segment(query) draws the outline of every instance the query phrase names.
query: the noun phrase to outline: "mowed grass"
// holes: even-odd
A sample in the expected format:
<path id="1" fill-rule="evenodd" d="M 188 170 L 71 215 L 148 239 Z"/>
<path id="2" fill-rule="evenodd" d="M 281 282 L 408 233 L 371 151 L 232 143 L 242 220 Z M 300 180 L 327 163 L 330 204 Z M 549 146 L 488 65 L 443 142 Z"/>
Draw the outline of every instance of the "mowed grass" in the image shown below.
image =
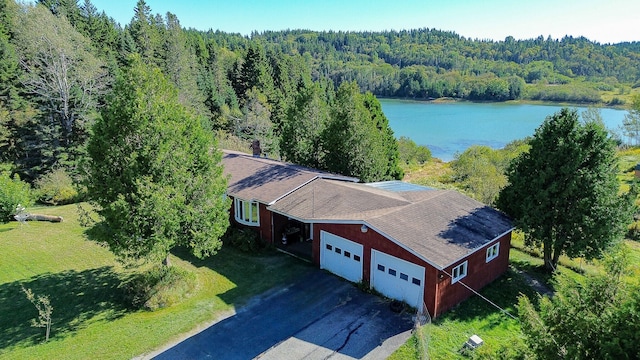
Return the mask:
<path id="1" fill-rule="evenodd" d="M 474 352 L 476 357 L 483 358 L 491 358 L 498 352 L 507 351 L 511 348 L 523 343 L 519 321 L 510 316 L 517 316 L 516 304 L 520 295 L 524 295 L 535 301 L 537 297 L 536 293 L 527 283 L 524 277 L 512 266 L 504 275 L 482 290 L 481 294 L 492 302 L 499 306 L 501 310 L 478 296 L 474 296 L 437 318 L 431 323 L 420 328 L 424 340 L 423 347 L 428 349 L 428 359 L 462 359 L 467 358 L 462 352 L 464 343 L 474 334 L 480 336 L 484 341 L 484 345 L 480 347 Z M 418 352 L 418 337 L 414 334 L 407 343 L 403 344 L 389 359 L 395 360 L 420 359 Z"/>
<path id="2" fill-rule="evenodd" d="M 430 359 L 468 359 L 470 355 L 475 359 L 514 358 L 513 350 L 525 345 L 518 320 L 511 317 L 478 296 L 474 296 L 436 319 L 430 324 L 423 326 L 421 330 Z M 543 260 L 513 247 L 510 252 L 510 268 L 504 275 L 480 291 L 482 295 L 513 316 L 518 317 L 517 306 L 519 296 L 527 296 L 536 305 L 539 297 L 522 273 L 545 284 L 549 289 L 554 290 L 553 277 L 542 269 Z M 414 335 L 389 358 L 393 360 L 421 359 L 418 353 L 418 337 Z M 626 240 L 631 264 L 630 274 L 637 277 L 640 272 L 640 246 L 638 242 Z M 460 351 L 469 337 L 475 334 L 484 339 L 484 344 L 471 353 L 465 354 Z M 578 278 L 585 275 L 561 264 L 558 271 L 568 276 Z M 583 272 L 588 273 L 602 270 L 597 261 L 586 265 Z"/>
<path id="3" fill-rule="evenodd" d="M 33 222 L 23 225 L 15 222 L 0 225 L 0 325 L 0 359 L 127 359 L 147 353 L 181 337 L 228 313 L 235 307 L 241 306 L 254 295 L 287 283 L 311 270 L 311 266 L 287 256 L 273 253 L 250 255 L 226 248 L 207 260 L 198 260 L 179 250 L 172 257 L 173 264 L 194 272 L 197 278 L 197 289 L 192 297 L 175 306 L 153 312 L 131 310 L 123 303 L 120 282 L 132 273 L 119 265 L 108 250 L 83 237 L 83 229 L 78 223 L 75 205 L 29 209 L 33 212 L 63 216 L 65 220 L 61 223 Z M 21 290 L 22 285 L 37 294 L 49 296 L 53 307 L 51 339 L 44 344 L 44 329 L 31 327 L 30 322 L 38 313 Z"/>

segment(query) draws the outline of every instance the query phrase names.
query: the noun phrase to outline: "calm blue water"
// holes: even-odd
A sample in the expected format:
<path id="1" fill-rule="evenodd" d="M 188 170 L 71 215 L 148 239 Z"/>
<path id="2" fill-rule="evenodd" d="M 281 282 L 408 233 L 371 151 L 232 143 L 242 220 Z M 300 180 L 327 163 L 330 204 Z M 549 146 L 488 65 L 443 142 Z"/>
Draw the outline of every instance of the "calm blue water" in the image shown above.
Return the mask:
<path id="1" fill-rule="evenodd" d="M 428 146 L 434 157 L 447 161 L 453 160 L 455 152 L 462 152 L 472 145 L 486 145 L 496 149 L 501 148 L 511 141 L 533 135 L 536 128 L 549 116 L 560 110 L 562 106 L 494 103 L 439 103 L 381 99 L 382 108 L 396 137 L 405 136 L 413 140 L 418 144 Z M 601 114 L 608 129 L 617 130 L 621 124 L 627 111 L 603 108 Z M 587 109 L 584 107 L 577 107 L 579 113 Z"/>

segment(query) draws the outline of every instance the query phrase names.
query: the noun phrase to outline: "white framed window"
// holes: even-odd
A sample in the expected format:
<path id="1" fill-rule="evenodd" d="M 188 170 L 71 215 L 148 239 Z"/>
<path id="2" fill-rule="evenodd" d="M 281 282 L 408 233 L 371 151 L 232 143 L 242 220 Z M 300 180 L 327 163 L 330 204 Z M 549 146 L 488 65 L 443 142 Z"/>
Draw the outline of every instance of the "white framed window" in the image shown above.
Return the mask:
<path id="1" fill-rule="evenodd" d="M 486 255 L 486 261 L 487 263 L 499 256 L 499 247 L 500 243 L 497 243 L 487 248 Z"/>
<path id="2" fill-rule="evenodd" d="M 452 283 L 454 283 L 460 280 L 466 276 L 467 272 L 468 262 L 466 261 L 461 264 L 453 268 L 452 273 Z"/>
<path id="3" fill-rule="evenodd" d="M 258 202 L 254 201 L 248 201 L 236 198 L 234 199 L 235 215 L 235 220 L 242 224 L 253 226 L 259 226 L 259 206 Z"/>

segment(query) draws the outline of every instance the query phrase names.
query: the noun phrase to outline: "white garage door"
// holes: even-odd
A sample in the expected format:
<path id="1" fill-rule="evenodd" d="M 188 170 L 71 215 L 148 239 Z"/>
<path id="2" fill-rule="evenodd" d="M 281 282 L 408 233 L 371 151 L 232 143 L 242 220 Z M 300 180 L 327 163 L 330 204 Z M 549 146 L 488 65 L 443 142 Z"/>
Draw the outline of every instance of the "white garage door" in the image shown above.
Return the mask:
<path id="1" fill-rule="evenodd" d="M 362 260 L 363 246 L 351 241 L 321 230 L 321 236 L 320 267 L 353 282 L 358 282 L 362 280 Z"/>
<path id="2" fill-rule="evenodd" d="M 423 301 L 424 281 L 425 272 L 424 267 L 414 264 L 398 258 L 376 250 L 372 250 L 371 261 L 371 284 L 377 291 L 390 298 L 403 301 L 412 306 L 421 309 Z"/>

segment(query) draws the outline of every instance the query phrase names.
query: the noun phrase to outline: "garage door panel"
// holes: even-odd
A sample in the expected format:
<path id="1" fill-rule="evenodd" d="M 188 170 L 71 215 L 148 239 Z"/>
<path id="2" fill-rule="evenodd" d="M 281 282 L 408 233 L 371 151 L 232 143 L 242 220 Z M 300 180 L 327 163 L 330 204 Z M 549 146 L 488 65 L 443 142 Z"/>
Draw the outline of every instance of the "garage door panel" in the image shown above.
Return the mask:
<path id="1" fill-rule="evenodd" d="M 336 235 L 321 230 L 321 241 L 320 264 L 321 268 L 325 269 L 350 281 L 357 282 L 362 281 L 362 261 L 363 247 L 362 245 Z"/>
<path id="2" fill-rule="evenodd" d="M 414 264 L 382 252 L 376 250 L 372 250 L 372 261 L 371 269 L 372 285 L 377 291 L 390 298 L 404 301 L 410 305 L 419 308 L 421 307 L 424 288 L 424 267 Z"/>

